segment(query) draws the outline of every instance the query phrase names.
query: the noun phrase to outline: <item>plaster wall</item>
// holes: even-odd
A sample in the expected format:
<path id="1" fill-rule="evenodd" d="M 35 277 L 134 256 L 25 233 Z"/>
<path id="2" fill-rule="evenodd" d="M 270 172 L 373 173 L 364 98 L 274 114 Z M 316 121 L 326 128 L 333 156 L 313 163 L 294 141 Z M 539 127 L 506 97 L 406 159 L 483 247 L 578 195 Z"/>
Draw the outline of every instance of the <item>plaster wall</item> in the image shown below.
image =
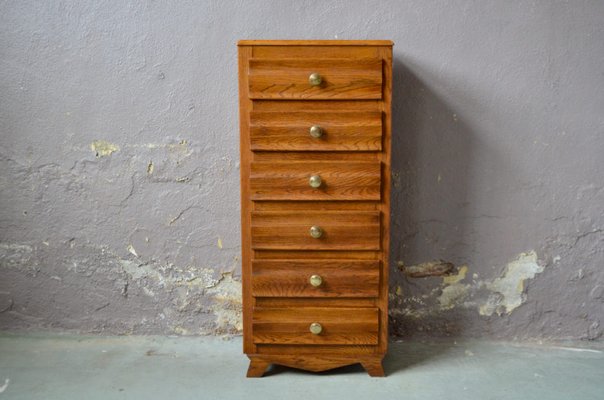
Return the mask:
<path id="1" fill-rule="evenodd" d="M 599 1 L 213 1 L 20 1 L 0 2 L 0 329 L 61 330 L 115 334 L 233 334 L 241 330 L 238 129 L 236 44 L 237 39 L 390 39 L 395 42 L 391 293 L 391 325 L 393 335 L 600 339 L 604 331 L 604 3 Z M 445 264 L 448 276 L 411 277 L 437 271 Z"/>

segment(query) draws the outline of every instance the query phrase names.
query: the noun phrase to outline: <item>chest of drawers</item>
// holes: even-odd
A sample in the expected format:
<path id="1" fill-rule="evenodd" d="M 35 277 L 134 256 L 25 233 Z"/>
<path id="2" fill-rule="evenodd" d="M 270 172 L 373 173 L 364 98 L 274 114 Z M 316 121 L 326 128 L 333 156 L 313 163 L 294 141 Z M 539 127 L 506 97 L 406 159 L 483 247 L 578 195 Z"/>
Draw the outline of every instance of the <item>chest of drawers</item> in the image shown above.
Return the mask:
<path id="1" fill-rule="evenodd" d="M 384 376 L 381 362 L 387 350 L 388 334 L 388 271 L 390 172 L 392 47 L 391 41 L 239 41 L 240 143 L 244 352 L 251 359 L 247 377 L 260 377 L 272 363 L 313 371 L 321 371 L 360 362 L 371 376 Z"/>

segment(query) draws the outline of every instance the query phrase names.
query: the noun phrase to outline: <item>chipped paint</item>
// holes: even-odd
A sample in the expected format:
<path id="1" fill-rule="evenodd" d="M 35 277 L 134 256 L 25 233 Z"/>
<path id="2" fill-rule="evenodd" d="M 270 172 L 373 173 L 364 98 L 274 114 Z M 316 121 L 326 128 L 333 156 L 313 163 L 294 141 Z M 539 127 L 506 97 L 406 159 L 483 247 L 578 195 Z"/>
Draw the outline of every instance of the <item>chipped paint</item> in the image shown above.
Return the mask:
<path id="1" fill-rule="evenodd" d="M 104 140 L 95 140 L 90 144 L 90 148 L 95 154 L 97 158 L 111 155 L 111 154 L 120 150 L 119 146 Z"/>
<path id="2" fill-rule="evenodd" d="M 471 283 L 464 283 L 470 268 L 466 265 L 461 266 L 456 274 L 443 277 L 442 287 L 433 290 L 430 296 L 424 297 L 436 299 L 436 304 L 428 304 L 425 308 L 405 307 L 399 314 L 419 318 L 438 314 L 455 308 L 476 309 L 480 315 L 487 316 L 509 314 L 526 301 L 525 288 L 525 282 L 545 270 L 538 262 L 538 258 L 535 251 L 519 254 L 514 260 L 507 264 L 502 275 L 491 280 L 478 280 L 478 274 L 473 272 Z M 423 304 L 411 297 L 402 299 L 405 304 Z M 395 310 L 391 313 L 395 315 Z"/>
<path id="3" fill-rule="evenodd" d="M 154 165 L 152 161 L 150 161 L 147 166 L 147 174 L 152 175 L 154 171 Z"/>
<path id="4" fill-rule="evenodd" d="M 443 277 L 443 281 L 445 284 L 452 285 L 457 283 L 465 279 L 468 269 L 467 265 L 462 265 L 459 269 L 457 274 L 447 276 Z"/>
<path id="5" fill-rule="evenodd" d="M 219 281 L 219 279 L 214 278 L 215 271 L 208 268 L 199 268 L 194 266 L 178 267 L 172 264 L 159 265 L 147 263 L 136 262 L 123 259 L 119 261 L 123 269 L 129 276 L 132 280 L 150 279 L 157 283 L 161 287 L 180 287 L 184 286 L 205 289 L 214 287 Z"/>
<path id="6" fill-rule="evenodd" d="M 527 253 L 522 253 L 512 262 L 508 263 L 502 276 L 495 279 L 491 282 L 486 283 L 485 287 L 492 292 L 486 303 L 480 306 L 479 311 L 481 315 L 489 316 L 496 312 L 499 316 L 504 313 L 509 314 L 523 303 L 527 299 L 524 293 L 525 287 L 525 281 L 533 278 L 544 270 L 544 267 L 538 264 L 538 258 L 535 251 L 531 251 Z"/>
<path id="7" fill-rule="evenodd" d="M 32 261 L 34 250 L 32 246 L 23 244 L 5 243 L 0 243 L 0 267 L 9 268 L 13 268 L 22 270 L 32 274 L 36 274 L 38 270 L 36 263 Z"/>
<path id="8" fill-rule="evenodd" d="M 219 236 L 217 240 L 217 245 L 219 249 L 222 249 L 223 247 L 222 240 Z"/>
<path id="9" fill-rule="evenodd" d="M 233 276 L 231 272 L 223 274 L 219 282 L 213 287 L 209 289 L 206 293 L 214 297 L 215 304 L 210 307 L 216 318 L 216 333 L 237 333 L 242 332 L 243 327 L 242 314 L 242 289 L 241 282 L 233 279 Z"/>
<path id="10" fill-rule="evenodd" d="M 469 290 L 469 285 L 456 284 L 450 285 L 443 288 L 441 294 L 437 299 L 441 310 L 448 310 L 453 308 L 464 301 L 467 298 Z"/>
<path id="11" fill-rule="evenodd" d="M 135 249 L 132 244 L 129 244 L 127 247 L 128 252 L 130 253 L 136 257 L 138 257 L 138 255 Z"/>
<path id="12" fill-rule="evenodd" d="M 401 269 L 407 276 L 415 278 L 420 278 L 434 276 L 440 276 L 448 274 L 454 269 L 454 264 L 441 260 L 437 260 L 435 261 L 431 261 L 409 266 L 405 266 L 403 262 L 401 261 L 398 262 L 399 269 Z"/>

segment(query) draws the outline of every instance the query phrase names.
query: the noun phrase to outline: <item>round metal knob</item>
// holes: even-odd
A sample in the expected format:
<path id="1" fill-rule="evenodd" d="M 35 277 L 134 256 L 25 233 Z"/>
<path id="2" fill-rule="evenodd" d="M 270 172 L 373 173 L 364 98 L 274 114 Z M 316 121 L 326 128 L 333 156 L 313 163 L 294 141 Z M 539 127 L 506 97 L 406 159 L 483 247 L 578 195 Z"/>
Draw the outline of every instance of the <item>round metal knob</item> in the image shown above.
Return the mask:
<path id="1" fill-rule="evenodd" d="M 323 231 L 321 227 L 317 226 L 312 226 L 309 231 L 310 232 L 310 236 L 316 239 L 321 238 L 322 234 L 323 236 Z"/>
<path id="2" fill-rule="evenodd" d="M 320 74 L 315 72 L 313 73 L 311 73 L 309 77 L 309 84 L 312 86 L 317 86 L 321 85 L 322 81 L 322 78 Z"/>
<path id="3" fill-rule="evenodd" d="M 309 328 L 309 329 L 311 333 L 317 335 L 321 333 L 322 331 L 322 327 L 320 323 L 316 322 L 313 323 L 312 322 Z"/>
<path id="4" fill-rule="evenodd" d="M 310 187 L 314 188 L 318 188 L 321 186 L 322 182 L 322 180 L 320 176 L 318 175 L 312 175 L 309 179 L 309 183 Z"/>
<path id="5" fill-rule="evenodd" d="M 309 132 L 311 137 L 315 138 L 319 138 L 323 136 L 323 130 L 320 126 L 316 125 L 314 125 L 310 127 Z"/>
<path id="6" fill-rule="evenodd" d="M 319 275 L 312 275 L 309 279 L 310 284 L 314 287 L 318 287 L 322 285 L 323 281 L 322 277 Z"/>

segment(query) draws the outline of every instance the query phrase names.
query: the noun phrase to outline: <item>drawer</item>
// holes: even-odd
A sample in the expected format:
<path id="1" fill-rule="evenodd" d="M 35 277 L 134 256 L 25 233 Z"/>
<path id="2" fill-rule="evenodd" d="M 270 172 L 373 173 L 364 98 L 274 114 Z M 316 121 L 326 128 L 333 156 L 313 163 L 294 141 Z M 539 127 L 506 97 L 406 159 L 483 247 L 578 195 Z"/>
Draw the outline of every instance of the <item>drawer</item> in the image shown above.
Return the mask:
<path id="1" fill-rule="evenodd" d="M 327 112 L 323 111 L 281 112 L 267 112 L 251 111 L 250 116 L 250 134 L 251 150 L 256 151 L 382 151 L 382 112 Z"/>
<path id="2" fill-rule="evenodd" d="M 252 162 L 250 173 L 250 193 L 251 199 L 256 201 L 263 200 L 374 200 L 379 201 L 381 196 L 381 173 L 379 161 L 363 162 L 331 161 L 290 161 L 288 162 Z"/>
<path id="3" fill-rule="evenodd" d="M 252 262 L 252 296 L 259 297 L 347 297 L 353 298 L 366 297 L 379 297 L 380 262 L 376 260 L 362 261 L 356 260 L 256 260 Z"/>
<path id="4" fill-rule="evenodd" d="M 304 307 L 302 308 L 254 308 L 252 321 L 253 327 L 253 343 L 258 344 L 332 344 L 355 345 L 378 345 L 379 312 L 377 308 L 332 308 Z"/>
<path id="5" fill-rule="evenodd" d="M 251 247 L 256 250 L 380 250 L 380 211 L 301 211 L 297 212 L 279 211 L 251 212 Z"/>
<path id="6" fill-rule="evenodd" d="M 253 59 L 249 59 L 249 98 L 254 99 L 286 100 L 297 99 L 312 99 L 331 100 L 354 99 L 382 99 L 382 60 L 377 58 L 361 59 Z M 313 74 L 315 79 L 310 79 Z"/>

